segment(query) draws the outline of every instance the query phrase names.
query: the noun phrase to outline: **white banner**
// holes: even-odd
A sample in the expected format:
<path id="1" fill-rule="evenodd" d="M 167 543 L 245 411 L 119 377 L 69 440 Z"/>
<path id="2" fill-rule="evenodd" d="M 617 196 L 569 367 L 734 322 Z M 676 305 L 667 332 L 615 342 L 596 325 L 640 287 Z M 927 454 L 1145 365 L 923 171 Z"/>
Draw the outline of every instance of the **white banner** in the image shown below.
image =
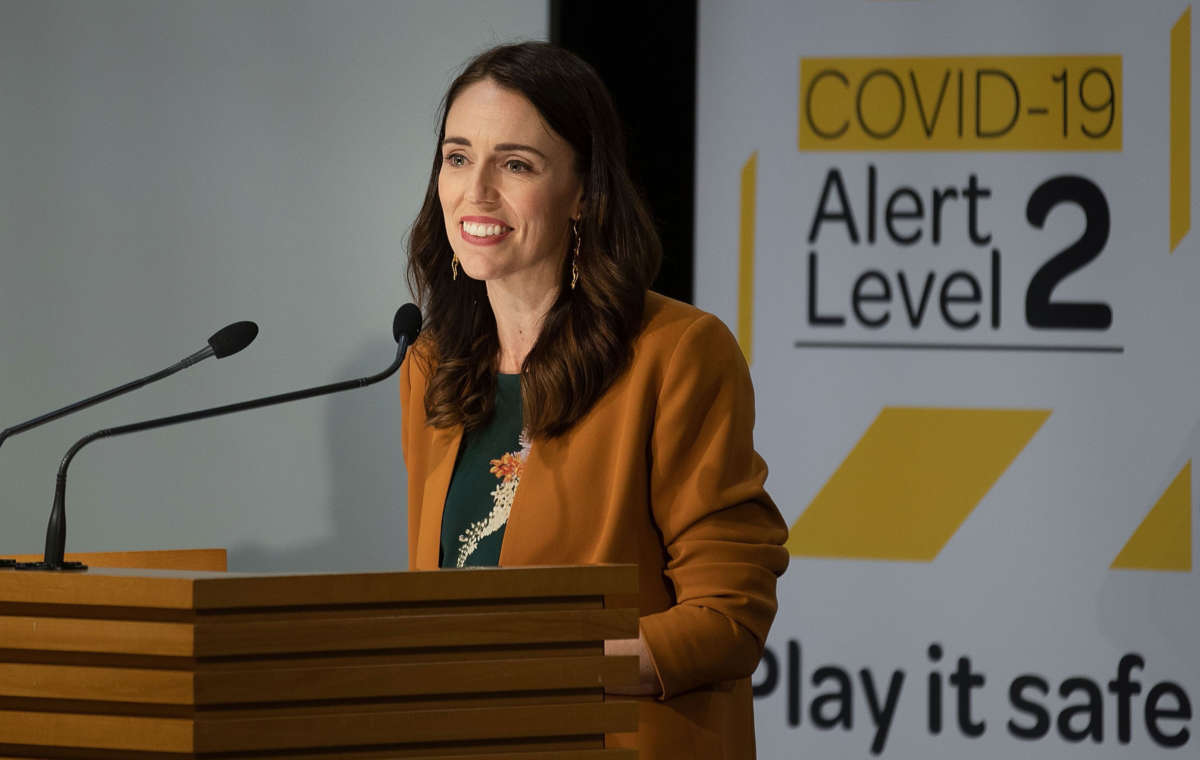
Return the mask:
<path id="1" fill-rule="evenodd" d="M 725 318 L 751 361 L 758 403 L 757 446 L 772 469 L 767 485 L 791 525 L 792 565 L 780 584 L 780 613 L 754 681 L 760 758 L 1195 757 L 1200 693 L 1200 588 L 1191 561 L 1196 548 L 1192 459 L 1200 454 L 1200 247 L 1192 229 L 1191 10 L 1186 1 L 913 2 L 821 0 L 813 2 L 701 3 L 698 78 L 697 304 Z"/>

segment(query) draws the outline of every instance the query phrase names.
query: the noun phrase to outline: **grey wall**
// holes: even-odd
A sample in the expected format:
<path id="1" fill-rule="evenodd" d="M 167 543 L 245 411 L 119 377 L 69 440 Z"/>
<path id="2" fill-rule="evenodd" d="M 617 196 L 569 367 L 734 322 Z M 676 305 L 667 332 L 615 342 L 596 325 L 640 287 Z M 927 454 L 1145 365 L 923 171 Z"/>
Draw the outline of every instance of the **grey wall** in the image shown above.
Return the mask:
<path id="1" fill-rule="evenodd" d="M 373 373 L 392 359 L 391 316 L 407 298 L 402 241 L 421 200 L 432 156 L 436 102 L 458 66 L 476 51 L 498 42 L 547 36 L 545 1 L 325 2 L 295 0 L 57 2 L 0 1 L 0 428 L 160 368 L 203 346 L 210 332 L 235 319 L 254 319 L 263 330 L 255 344 L 238 356 L 209 362 L 141 391 L 9 440 L 0 450 L 0 552 L 41 551 L 57 463 L 71 442 L 96 428 Z M 77 457 L 68 489 L 69 551 L 228 546 L 232 570 L 385 568 L 406 566 L 404 483 L 395 381 L 353 393 L 95 443 Z"/>

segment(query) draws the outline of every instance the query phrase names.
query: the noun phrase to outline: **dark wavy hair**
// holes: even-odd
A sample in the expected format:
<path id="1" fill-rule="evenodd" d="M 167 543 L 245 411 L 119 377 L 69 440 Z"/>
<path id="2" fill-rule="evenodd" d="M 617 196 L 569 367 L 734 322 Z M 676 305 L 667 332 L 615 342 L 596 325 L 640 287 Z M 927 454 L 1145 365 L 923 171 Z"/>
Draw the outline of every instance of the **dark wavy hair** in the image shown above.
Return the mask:
<path id="1" fill-rule="evenodd" d="M 452 252 L 437 191 L 447 113 L 459 94 L 468 86 L 487 79 L 528 99 L 548 126 L 573 148 L 583 192 L 578 286 L 569 288 L 571 247 L 564 251 L 559 295 L 546 316 L 537 340 L 523 363 L 521 380 L 525 429 L 531 437 L 560 435 L 586 414 L 629 363 L 633 339 L 642 325 L 646 292 L 658 271 L 662 247 L 650 217 L 627 172 L 623 127 L 605 86 L 592 67 L 570 52 L 543 42 L 527 42 L 491 48 L 470 61 L 450 86 L 441 104 L 437 144 L 425 199 L 409 235 L 408 284 L 425 312 L 425 328 L 414 350 L 429 379 L 424 401 L 428 424 L 441 428 L 462 424 L 468 431 L 486 424 L 493 414 L 500 349 L 495 319 L 482 281 L 450 275 Z"/>

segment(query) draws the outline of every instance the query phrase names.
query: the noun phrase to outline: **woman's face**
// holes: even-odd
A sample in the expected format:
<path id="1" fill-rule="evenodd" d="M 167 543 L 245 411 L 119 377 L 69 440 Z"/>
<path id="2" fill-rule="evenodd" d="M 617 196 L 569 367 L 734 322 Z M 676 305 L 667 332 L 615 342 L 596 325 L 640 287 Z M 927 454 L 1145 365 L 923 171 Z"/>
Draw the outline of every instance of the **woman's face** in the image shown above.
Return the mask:
<path id="1" fill-rule="evenodd" d="M 576 174 L 573 148 L 545 124 L 536 109 L 524 96 L 485 79 L 465 88 L 451 105 L 447 115 L 438 188 L 448 239 L 466 275 L 536 299 L 558 286 L 568 249 L 571 220 L 578 215 L 583 188 Z"/>

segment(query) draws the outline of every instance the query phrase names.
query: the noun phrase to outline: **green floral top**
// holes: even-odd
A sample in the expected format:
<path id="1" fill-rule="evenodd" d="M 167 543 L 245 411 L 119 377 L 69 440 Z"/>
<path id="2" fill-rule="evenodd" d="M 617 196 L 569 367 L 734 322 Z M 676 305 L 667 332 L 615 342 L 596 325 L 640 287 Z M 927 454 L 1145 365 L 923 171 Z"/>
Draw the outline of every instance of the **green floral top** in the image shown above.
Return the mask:
<path id="1" fill-rule="evenodd" d="M 498 564 L 504 532 L 530 444 L 523 432 L 522 401 L 519 374 L 499 374 L 497 378 L 495 414 L 487 426 L 464 435 L 444 506 L 441 533 L 440 567 L 493 566 Z"/>

